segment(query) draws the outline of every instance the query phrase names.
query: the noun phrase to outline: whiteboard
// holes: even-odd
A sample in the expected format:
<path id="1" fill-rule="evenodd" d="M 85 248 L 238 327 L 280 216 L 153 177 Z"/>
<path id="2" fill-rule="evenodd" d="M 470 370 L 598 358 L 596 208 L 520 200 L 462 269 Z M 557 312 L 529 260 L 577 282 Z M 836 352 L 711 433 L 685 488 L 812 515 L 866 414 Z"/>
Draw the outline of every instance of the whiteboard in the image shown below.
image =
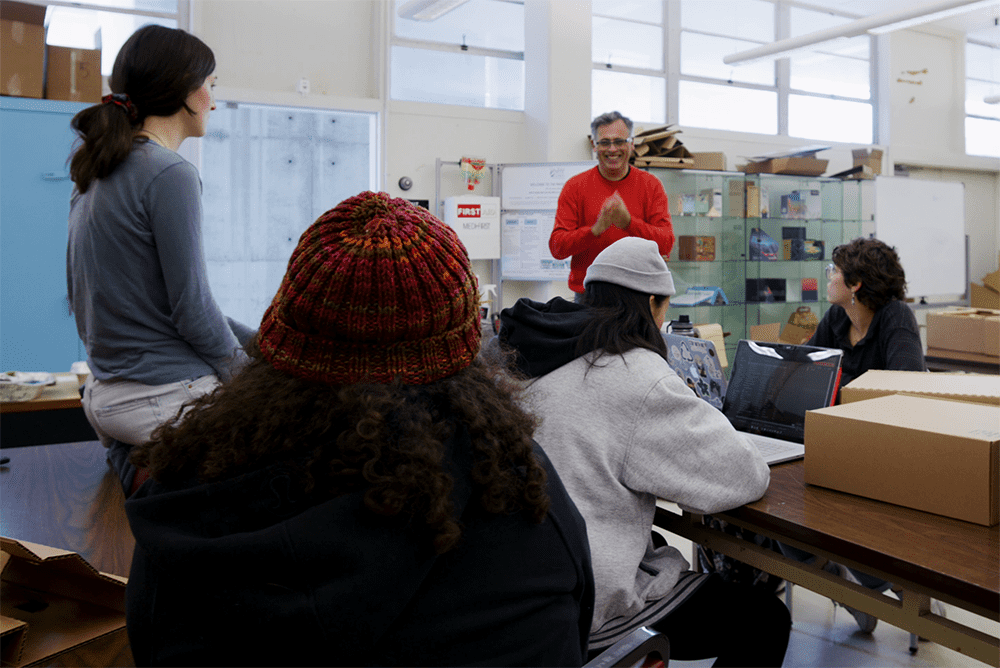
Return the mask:
<path id="1" fill-rule="evenodd" d="M 596 161 L 589 162 L 528 164 L 506 164 L 500 166 L 502 210 L 556 210 L 558 197 L 566 181 L 570 178 L 597 165 Z"/>
<path id="2" fill-rule="evenodd" d="M 877 238 L 896 248 L 906 275 L 908 297 L 916 298 L 945 295 L 964 295 L 967 291 L 964 194 L 964 184 L 956 182 L 926 181 L 903 177 L 880 177 L 876 178 L 875 197 L 875 225 Z"/>

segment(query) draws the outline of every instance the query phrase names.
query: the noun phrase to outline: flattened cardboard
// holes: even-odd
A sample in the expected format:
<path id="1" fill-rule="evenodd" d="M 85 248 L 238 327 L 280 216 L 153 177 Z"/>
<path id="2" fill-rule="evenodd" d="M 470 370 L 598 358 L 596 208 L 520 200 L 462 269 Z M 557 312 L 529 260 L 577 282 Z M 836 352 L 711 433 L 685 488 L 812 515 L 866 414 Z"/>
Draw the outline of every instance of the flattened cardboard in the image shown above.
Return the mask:
<path id="1" fill-rule="evenodd" d="M 970 306 L 974 308 L 1000 309 L 1000 293 L 987 286 L 983 286 L 971 281 L 970 286 Z"/>
<path id="2" fill-rule="evenodd" d="M 1000 292 L 1000 271 L 996 271 L 986 275 L 983 279 L 984 286 L 991 289 L 995 292 Z"/>
<path id="3" fill-rule="evenodd" d="M 982 355 L 1000 359 L 1000 311 L 990 309 L 954 308 L 947 310 L 929 311 L 927 315 L 927 346 L 930 348 Z"/>
<path id="4" fill-rule="evenodd" d="M 841 391 L 841 403 L 845 404 L 885 396 L 902 393 L 925 396 L 932 398 L 951 399 L 1000 406 L 1000 376 L 969 374 L 928 373 L 917 371 L 881 370 L 869 370 L 843 387 Z"/>
<path id="5" fill-rule="evenodd" d="M 806 412 L 805 426 L 805 482 L 919 510 L 987 526 L 1000 523 L 1000 407 L 898 394 Z"/>
<path id="6" fill-rule="evenodd" d="M 0 638 L 5 665 L 120 665 L 131 660 L 125 627 L 125 578 L 99 572 L 76 553 L 0 536 L 0 616 L 24 622 L 25 628 L 4 625 L 5 632 Z M 8 655 L 17 657 L 14 663 L 5 662 Z"/>
<path id="7" fill-rule="evenodd" d="M 47 7 L 5 0 L 0 5 L 0 94 L 11 96 L 34 98 L 42 98 L 44 85 L 45 34 L 44 19 Z"/>

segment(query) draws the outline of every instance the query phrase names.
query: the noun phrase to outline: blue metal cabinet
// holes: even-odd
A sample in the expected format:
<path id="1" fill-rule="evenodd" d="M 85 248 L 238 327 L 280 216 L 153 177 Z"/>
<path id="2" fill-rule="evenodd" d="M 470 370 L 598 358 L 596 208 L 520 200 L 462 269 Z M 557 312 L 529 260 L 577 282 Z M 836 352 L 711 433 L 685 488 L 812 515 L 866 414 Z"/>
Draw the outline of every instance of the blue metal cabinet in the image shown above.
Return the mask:
<path id="1" fill-rule="evenodd" d="M 68 372 L 72 363 L 86 357 L 67 303 L 66 271 L 67 223 L 72 186 L 67 162 L 75 136 L 69 125 L 73 116 L 87 104 L 3 97 L 0 101 L 0 370 Z"/>

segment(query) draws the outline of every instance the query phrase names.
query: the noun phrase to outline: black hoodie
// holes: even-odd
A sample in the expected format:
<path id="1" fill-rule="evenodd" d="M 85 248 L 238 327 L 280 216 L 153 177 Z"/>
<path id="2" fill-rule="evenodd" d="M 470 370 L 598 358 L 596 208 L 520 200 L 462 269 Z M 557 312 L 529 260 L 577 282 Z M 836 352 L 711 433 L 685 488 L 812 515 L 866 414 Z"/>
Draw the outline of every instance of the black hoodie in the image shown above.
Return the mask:
<path id="1" fill-rule="evenodd" d="M 593 610 L 593 581 L 585 524 L 545 455 L 536 447 L 536 454 L 546 469 L 551 507 L 545 522 L 536 525 L 521 514 L 495 515 L 484 512 L 471 489 L 471 441 L 462 428 L 451 440 L 445 464 L 455 481 L 452 499 L 463 528 L 459 545 L 441 556 L 432 553 L 426 537 L 398 519 L 380 517 L 365 509 L 361 491 L 317 502 L 303 494 L 300 467 L 293 462 L 276 464 L 221 482 L 167 487 L 151 479 L 125 503 L 136 545 L 127 592 L 127 628 L 136 665 L 275 665 L 579 665 L 583 662 Z"/>
<path id="2" fill-rule="evenodd" d="M 516 364 L 519 370 L 532 378 L 542 376 L 572 361 L 581 355 L 577 348 L 581 333 L 591 318 L 589 307 L 556 297 L 545 303 L 523 298 L 519 299 L 513 307 L 503 309 L 500 316 L 502 326 L 498 338 L 500 342 L 514 349 L 518 354 Z"/>

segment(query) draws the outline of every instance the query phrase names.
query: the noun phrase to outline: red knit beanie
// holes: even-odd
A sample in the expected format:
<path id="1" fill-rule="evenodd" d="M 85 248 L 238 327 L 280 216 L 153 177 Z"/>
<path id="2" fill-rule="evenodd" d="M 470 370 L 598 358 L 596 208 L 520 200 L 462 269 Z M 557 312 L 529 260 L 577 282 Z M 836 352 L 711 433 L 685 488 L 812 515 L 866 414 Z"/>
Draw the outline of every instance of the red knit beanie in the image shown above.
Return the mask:
<path id="1" fill-rule="evenodd" d="M 422 208 L 383 193 L 362 192 L 323 214 L 300 238 L 278 292 L 264 316 L 258 339 L 264 357 L 276 368 L 300 378 L 338 384 L 364 382 L 389 383 L 398 378 L 405 384 L 426 384 L 452 375 L 470 364 L 480 348 L 479 289 L 465 249 L 453 230 Z"/>

